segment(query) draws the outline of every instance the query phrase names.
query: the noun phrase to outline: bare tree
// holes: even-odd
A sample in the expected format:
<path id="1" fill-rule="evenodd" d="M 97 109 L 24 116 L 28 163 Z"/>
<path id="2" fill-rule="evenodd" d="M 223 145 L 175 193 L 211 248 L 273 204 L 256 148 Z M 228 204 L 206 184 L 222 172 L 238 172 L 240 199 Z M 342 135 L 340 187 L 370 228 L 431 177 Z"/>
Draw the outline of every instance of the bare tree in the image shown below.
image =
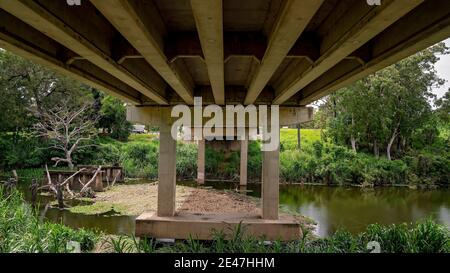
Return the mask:
<path id="1" fill-rule="evenodd" d="M 35 133 L 39 136 L 52 140 L 53 144 L 50 148 L 63 152 L 64 157 L 55 157 L 51 159 L 55 162 L 55 166 L 62 162 L 66 162 L 70 170 L 74 168 L 72 156 L 76 150 L 93 145 L 87 143 L 92 137 L 96 135 L 95 125 L 97 118 L 90 116 L 88 109 L 88 105 L 84 105 L 78 108 L 74 108 L 70 107 L 67 101 L 63 101 L 60 105 L 50 110 L 46 109 L 41 110 L 41 112 L 37 114 L 39 121 L 34 127 Z"/>

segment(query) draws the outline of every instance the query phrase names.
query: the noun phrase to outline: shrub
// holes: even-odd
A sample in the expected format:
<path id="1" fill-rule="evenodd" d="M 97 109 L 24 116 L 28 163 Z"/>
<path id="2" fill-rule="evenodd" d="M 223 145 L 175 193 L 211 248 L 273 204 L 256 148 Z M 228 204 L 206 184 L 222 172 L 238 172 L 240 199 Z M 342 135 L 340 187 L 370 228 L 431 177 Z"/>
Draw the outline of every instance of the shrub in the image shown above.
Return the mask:
<path id="1" fill-rule="evenodd" d="M 176 164 L 177 174 L 177 178 L 191 179 L 197 176 L 197 153 L 198 152 L 197 145 L 191 143 L 185 144 L 187 143 L 179 143 L 177 146 L 177 160 Z"/>
<path id="2" fill-rule="evenodd" d="M 135 177 L 153 179 L 157 179 L 158 163 L 158 146 L 156 142 L 137 142 L 135 143 L 128 143 L 122 147 L 121 160 L 125 173 L 128 177 Z"/>

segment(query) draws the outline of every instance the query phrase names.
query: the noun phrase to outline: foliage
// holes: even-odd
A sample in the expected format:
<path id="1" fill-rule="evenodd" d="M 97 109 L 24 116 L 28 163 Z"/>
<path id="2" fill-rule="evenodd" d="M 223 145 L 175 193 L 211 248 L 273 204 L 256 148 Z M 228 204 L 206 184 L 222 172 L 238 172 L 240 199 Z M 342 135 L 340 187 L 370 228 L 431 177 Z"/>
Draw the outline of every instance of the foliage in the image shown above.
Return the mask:
<path id="1" fill-rule="evenodd" d="M 191 179 L 197 176 L 197 145 L 190 143 L 178 143 L 177 148 L 177 154 L 176 167 L 178 179 Z"/>
<path id="2" fill-rule="evenodd" d="M 110 96 L 106 96 L 101 100 L 100 118 L 98 122 L 98 127 L 103 129 L 107 131 L 110 136 L 115 139 L 122 141 L 126 141 L 130 134 L 132 127 L 131 123 L 126 120 L 126 108 L 124 104 L 120 99 L 114 98 Z"/>
<path id="3" fill-rule="evenodd" d="M 401 157 L 411 146 L 413 137 L 419 135 L 429 143 L 433 142 L 437 134 L 435 116 L 430 102 L 435 96 L 430 92 L 433 87 L 442 85 L 444 81 L 438 77 L 434 66 L 439 59 L 437 54 L 443 54 L 448 50 L 442 42 L 416 54 L 380 71 L 349 86 L 330 96 L 322 107 L 322 111 L 328 117 L 327 128 L 327 133 L 331 140 L 340 145 L 351 145 L 354 150 L 371 151 L 378 157 L 380 149 L 386 152 L 387 159 L 391 159 L 391 149 L 397 158 Z M 446 100 L 444 99 L 438 102 L 445 113 Z"/>
<path id="4" fill-rule="evenodd" d="M 126 176 L 131 177 L 139 177 L 151 179 L 157 179 L 158 173 L 158 151 L 159 147 L 157 142 L 150 142 L 148 143 L 139 142 L 135 143 L 130 143 L 126 145 L 123 145 L 121 152 L 121 161 L 124 168 Z"/>
<path id="5" fill-rule="evenodd" d="M 6 194 L 0 186 L 0 253 L 16 253 L 20 252 L 35 253 L 57 253 L 68 252 L 67 243 L 70 241 L 80 242 L 81 250 L 85 252 L 93 249 L 100 235 L 96 232 L 90 231 L 83 229 L 74 230 L 60 224 L 44 223 L 39 221 L 38 216 L 32 208 L 25 203 L 22 196 L 18 191 L 14 191 L 9 195 Z"/>
<path id="6" fill-rule="evenodd" d="M 281 144 L 280 149 L 281 151 L 288 150 L 295 150 L 297 147 L 297 129 L 292 129 L 282 128 L 280 131 L 280 139 Z M 321 130 L 313 129 L 301 129 L 301 146 L 309 145 L 313 143 L 321 140 Z"/>
<path id="7" fill-rule="evenodd" d="M 277 241 L 267 244 L 263 238 L 255 238 L 246 235 L 246 226 L 241 224 L 234 229 L 229 237 L 225 236 L 223 232 L 217 232 L 213 234 L 213 240 L 209 242 L 201 242 L 193 238 L 170 245 L 158 245 L 153 239 L 143 240 L 137 240 L 133 237 L 122 236 L 107 238 L 105 243 L 109 246 L 109 252 L 124 253 L 132 252 L 145 253 L 165 252 L 186 253 L 367 253 L 374 250 L 367 246 L 369 242 L 375 241 L 379 243 L 382 253 L 450 253 L 450 234 L 448 229 L 428 219 L 417 223 L 409 228 L 406 224 L 383 226 L 377 224 L 369 225 L 364 232 L 354 235 L 345 230 L 340 230 L 328 238 L 316 238 L 310 234 L 309 230 L 303 228 L 303 236 L 296 241 L 288 242 Z"/>
<path id="8" fill-rule="evenodd" d="M 66 102 L 69 109 L 79 109 L 85 105 L 90 106 L 86 114 L 94 121 L 100 119 L 98 126 L 104 127 L 111 137 L 121 140 L 126 140 L 132 125 L 126 121 L 126 112 L 124 104 L 119 100 L 103 94 L 99 91 L 86 86 L 34 63 L 0 49 L 0 103 L 3 117 L 0 121 L 0 168 L 17 168 L 42 166 L 42 162 L 48 162 L 49 158 L 62 156 L 62 153 L 47 148 L 51 146 L 44 139 L 32 135 L 33 127 L 37 122 L 39 117 L 44 116 L 49 109 L 53 109 L 62 102 Z M 89 159 L 75 153 L 74 162 L 82 163 Z"/>

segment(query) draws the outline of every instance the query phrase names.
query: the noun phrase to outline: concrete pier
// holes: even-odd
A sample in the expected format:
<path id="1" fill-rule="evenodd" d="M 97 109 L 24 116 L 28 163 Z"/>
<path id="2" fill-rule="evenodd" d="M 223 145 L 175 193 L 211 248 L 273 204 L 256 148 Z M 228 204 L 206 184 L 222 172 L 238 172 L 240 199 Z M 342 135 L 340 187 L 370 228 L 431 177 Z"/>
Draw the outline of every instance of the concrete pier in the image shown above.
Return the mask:
<path id="1" fill-rule="evenodd" d="M 248 136 L 245 140 L 241 140 L 240 159 L 240 186 L 244 186 L 247 185 L 247 176 L 248 156 Z"/>
<path id="2" fill-rule="evenodd" d="M 197 184 L 202 185 L 205 183 L 205 140 L 199 140 L 198 143 L 198 151 L 197 170 Z"/>
<path id="3" fill-rule="evenodd" d="M 174 216 L 175 212 L 176 175 L 176 140 L 173 139 L 171 133 L 171 128 L 170 109 L 169 108 L 161 110 L 160 133 L 160 143 L 159 158 L 158 177 L 159 181 L 158 186 L 158 205 L 157 212 L 158 216 Z"/>
<path id="4" fill-rule="evenodd" d="M 262 202 L 262 218 L 265 219 L 275 220 L 278 219 L 279 192 L 279 144 L 277 149 L 273 151 L 262 151 L 262 190 L 261 194 Z M 278 130 L 281 128 L 274 128 L 268 123 L 269 130 Z"/>

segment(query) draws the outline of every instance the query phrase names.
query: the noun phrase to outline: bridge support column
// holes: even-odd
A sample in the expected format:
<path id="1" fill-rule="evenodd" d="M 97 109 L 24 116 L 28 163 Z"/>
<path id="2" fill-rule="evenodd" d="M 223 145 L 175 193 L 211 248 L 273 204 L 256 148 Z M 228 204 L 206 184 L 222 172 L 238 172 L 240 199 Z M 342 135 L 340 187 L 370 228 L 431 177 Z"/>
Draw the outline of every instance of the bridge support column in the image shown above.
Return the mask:
<path id="1" fill-rule="evenodd" d="M 158 199 L 157 216 L 174 216 L 175 212 L 176 175 L 176 139 L 173 139 L 171 132 L 170 109 L 161 109 L 160 136 L 159 163 L 158 172 L 158 177 L 159 181 L 158 186 Z"/>
<path id="2" fill-rule="evenodd" d="M 262 191 L 261 195 L 262 199 L 262 218 L 264 219 L 277 220 L 279 216 L 278 217 L 279 199 L 279 144 L 278 147 L 275 151 L 262 151 Z M 275 128 L 273 129 L 279 130 L 279 128 Z M 269 129 L 271 127 L 269 124 Z"/>
<path id="3" fill-rule="evenodd" d="M 248 156 L 248 137 L 247 135 L 245 140 L 241 140 L 240 159 L 240 185 L 242 186 L 246 186 L 247 184 L 247 176 Z"/>
<path id="4" fill-rule="evenodd" d="M 197 175 L 197 184 L 202 185 L 205 183 L 205 141 L 204 139 L 198 141 L 198 155 L 197 170 L 198 168 Z"/>

